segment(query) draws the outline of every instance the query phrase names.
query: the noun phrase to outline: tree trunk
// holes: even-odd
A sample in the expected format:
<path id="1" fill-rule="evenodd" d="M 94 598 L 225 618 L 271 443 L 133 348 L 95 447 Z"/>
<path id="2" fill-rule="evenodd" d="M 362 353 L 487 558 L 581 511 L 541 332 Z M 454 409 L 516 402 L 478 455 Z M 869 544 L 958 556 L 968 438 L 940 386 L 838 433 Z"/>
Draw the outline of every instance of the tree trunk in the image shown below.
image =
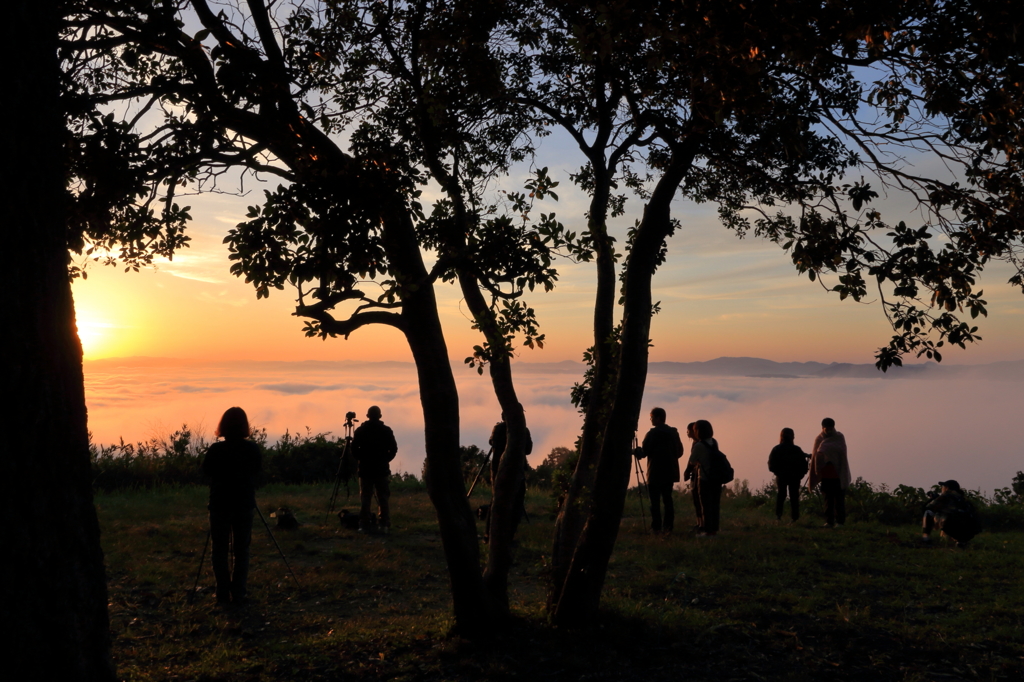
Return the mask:
<path id="1" fill-rule="evenodd" d="M 59 109 L 59 68 L 56 55 L 57 15 L 55 2 L 19 0 L 8 6 L 4 26 L 4 61 L 9 67 L 7 92 L 9 119 L 2 132 L 3 184 L 10 197 L 5 224 L 9 241 L 18 251 L 3 267 L 3 285 L 8 303 L 4 381 L 4 444 L 1 462 L 8 514 L 3 525 L 2 613 L 9 624 L 3 647 L 8 665 L 21 661 L 19 680 L 115 680 L 111 658 L 106 586 L 97 517 L 93 503 L 81 354 L 67 269 L 68 257 L 64 211 L 64 178 L 61 143 L 66 135 Z"/>
<path id="2" fill-rule="evenodd" d="M 487 594 L 482 580 L 476 522 L 466 498 L 460 460 L 460 426 L 458 394 L 438 313 L 433 287 L 428 284 L 404 286 L 402 312 L 406 337 L 415 360 L 425 425 L 426 477 L 428 493 L 436 511 L 451 584 L 456 632 L 469 636 L 490 631 L 494 615 L 494 604 Z M 409 214 L 396 202 L 398 208 L 385 215 L 385 244 L 395 277 L 424 284 L 428 279 Z"/>
<path id="3" fill-rule="evenodd" d="M 582 433 L 579 444 L 580 456 L 562 507 L 556 520 L 553 538 L 552 561 L 552 582 L 548 597 L 548 607 L 551 611 L 559 600 L 572 559 L 591 508 L 593 487 L 610 410 L 616 359 L 614 349 L 618 342 L 613 338 L 616 283 L 613 244 L 608 234 L 606 220 L 612 177 L 605 171 L 599 178 L 590 203 L 588 228 L 593 236 L 597 274 L 594 319 L 593 371 Z"/>
<path id="4" fill-rule="evenodd" d="M 594 616 L 598 608 L 609 561 L 616 541 L 626 497 L 632 462 L 631 441 L 637 429 L 641 404 L 646 381 L 652 308 L 651 286 L 661 246 L 671 232 L 670 205 L 676 190 L 690 164 L 690 157 L 683 157 L 670 167 L 659 181 L 646 208 L 626 265 L 622 330 L 617 381 L 595 476 L 590 512 L 568 569 L 560 597 L 552 610 L 552 619 L 557 625 L 572 626 L 586 622 Z"/>

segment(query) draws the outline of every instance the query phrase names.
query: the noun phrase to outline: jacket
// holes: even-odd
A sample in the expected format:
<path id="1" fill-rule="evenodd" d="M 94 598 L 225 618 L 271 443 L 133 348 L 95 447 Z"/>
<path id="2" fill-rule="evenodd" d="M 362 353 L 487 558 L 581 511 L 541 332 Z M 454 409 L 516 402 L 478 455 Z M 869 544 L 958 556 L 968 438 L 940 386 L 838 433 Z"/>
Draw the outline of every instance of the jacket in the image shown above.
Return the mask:
<path id="1" fill-rule="evenodd" d="M 662 485 L 680 481 L 680 473 L 679 460 L 683 453 L 683 447 L 678 430 L 665 424 L 661 424 L 650 429 L 643 440 L 640 457 L 646 457 L 648 461 L 647 472 L 648 481 L 654 485 Z"/>
<path id="2" fill-rule="evenodd" d="M 377 478 L 391 475 L 389 464 L 397 454 L 397 443 L 391 428 L 387 426 L 379 419 L 369 419 L 359 426 L 353 434 L 352 447 L 353 453 L 358 462 L 358 477 L 363 478 Z"/>
<path id="3" fill-rule="evenodd" d="M 832 464 L 837 472 L 842 490 L 847 489 L 852 481 L 847 454 L 847 448 L 844 435 L 835 430 L 832 434 L 827 435 L 823 432 L 819 433 L 815 440 L 812 452 L 808 484 L 811 489 L 822 480 L 825 468 L 828 464 Z"/>
<path id="4" fill-rule="evenodd" d="M 222 512 L 245 511 L 255 508 L 255 495 L 256 479 L 262 467 L 262 455 L 259 446 L 253 441 L 237 438 L 214 442 L 210 445 L 203 460 L 202 469 L 204 473 L 210 480 L 210 491 L 209 510 Z"/>

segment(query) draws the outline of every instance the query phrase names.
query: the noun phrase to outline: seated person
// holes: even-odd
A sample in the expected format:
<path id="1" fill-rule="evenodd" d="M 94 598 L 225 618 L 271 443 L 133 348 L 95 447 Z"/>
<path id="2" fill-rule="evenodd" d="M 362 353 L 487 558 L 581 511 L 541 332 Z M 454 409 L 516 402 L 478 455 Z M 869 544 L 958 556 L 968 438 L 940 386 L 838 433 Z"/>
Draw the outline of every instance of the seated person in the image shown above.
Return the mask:
<path id="1" fill-rule="evenodd" d="M 958 482 L 954 480 L 939 481 L 941 493 L 927 504 L 923 520 L 922 542 L 931 542 L 930 533 L 935 528 L 956 541 L 958 547 L 962 547 L 980 531 L 973 507 L 965 498 Z"/>

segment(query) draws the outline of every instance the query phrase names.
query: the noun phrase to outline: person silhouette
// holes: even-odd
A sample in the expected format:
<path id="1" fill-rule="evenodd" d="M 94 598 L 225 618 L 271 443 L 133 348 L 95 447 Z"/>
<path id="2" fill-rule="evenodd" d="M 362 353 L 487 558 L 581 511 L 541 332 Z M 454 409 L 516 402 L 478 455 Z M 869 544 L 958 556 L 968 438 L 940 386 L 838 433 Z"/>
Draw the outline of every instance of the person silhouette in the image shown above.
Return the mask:
<path id="1" fill-rule="evenodd" d="M 201 468 L 210 481 L 209 512 L 212 547 L 212 561 L 216 584 L 216 598 L 219 603 L 241 603 L 246 600 L 252 525 L 256 505 L 255 494 L 256 480 L 262 466 L 262 454 L 259 446 L 249 438 L 251 432 L 246 413 L 239 407 L 230 407 L 222 416 L 216 430 L 216 437 L 223 439 L 209 445 Z M 234 555 L 233 570 L 229 566 L 229 552 Z"/>

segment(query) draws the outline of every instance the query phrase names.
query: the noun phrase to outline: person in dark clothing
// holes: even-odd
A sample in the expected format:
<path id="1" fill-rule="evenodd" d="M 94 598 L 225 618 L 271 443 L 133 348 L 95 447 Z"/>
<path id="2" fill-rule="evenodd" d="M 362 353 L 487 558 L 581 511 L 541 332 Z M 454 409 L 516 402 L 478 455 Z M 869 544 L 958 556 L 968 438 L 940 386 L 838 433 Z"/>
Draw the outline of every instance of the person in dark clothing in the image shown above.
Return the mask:
<path id="1" fill-rule="evenodd" d="M 783 428 L 780 435 L 780 443 L 773 448 L 770 454 L 768 462 L 768 468 L 776 477 L 777 494 L 776 503 L 776 517 L 781 522 L 785 501 L 788 493 L 790 500 L 791 519 L 795 522 L 799 519 L 799 504 L 800 484 L 808 469 L 808 457 L 799 446 L 794 444 L 795 434 L 792 428 Z"/>
<path id="2" fill-rule="evenodd" d="M 703 527 L 703 511 L 697 486 L 696 465 L 689 462 L 683 474 L 683 480 L 691 483 L 691 496 L 696 518 L 696 524 L 693 529 L 699 532 Z M 696 423 L 691 421 L 686 428 L 686 434 L 690 441 L 691 449 L 697 438 L 695 427 Z"/>
<path id="3" fill-rule="evenodd" d="M 652 427 L 645 436 L 641 446 L 635 454 L 638 459 L 647 458 L 647 480 L 652 522 L 651 528 L 653 532 L 672 531 L 674 523 L 674 507 L 672 497 L 673 485 L 680 480 L 679 460 L 683 453 L 683 446 L 677 429 L 666 424 L 666 413 L 663 408 L 655 407 L 650 414 Z M 664 505 L 664 520 L 660 511 Z"/>
<path id="4" fill-rule="evenodd" d="M 702 512 L 702 526 L 697 535 L 703 537 L 714 537 L 720 528 L 720 503 L 722 491 L 722 483 L 714 477 L 712 456 L 718 449 L 712 425 L 707 420 L 698 420 L 694 428 L 697 439 L 692 448 L 688 468 L 692 467 L 696 478 L 695 486 L 699 495 Z"/>
<path id="5" fill-rule="evenodd" d="M 369 532 L 372 525 L 371 502 L 375 492 L 377 498 L 379 514 L 379 527 L 385 534 L 390 531 L 389 479 L 391 474 L 389 464 L 397 455 L 397 444 L 392 429 L 381 421 L 382 413 L 380 407 L 372 406 L 367 411 L 367 420 L 354 431 L 352 443 L 352 451 L 358 463 L 358 475 L 360 486 L 360 513 L 359 532 Z"/>
<path id="6" fill-rule="evenodd" d="M 959 484 L 956 480 L 939 481 L 941 493 L 927 504 L 922 523 L 922 542 L 931 542 L 930 532 L 935 529 L 956 541 L 958 547 L 963 547 L 978 533 L 978 525 L 973 507 L 966 499 Z"/>
<path id="7" fill-rule="evenodd" d="M 240 407 L 232 407 L 225 412 L 217 426 L 216 436 L 224 439 L 214 443 L 208 448 L 202 464 L 203 473 L 210 479 L 209 511 L 212 546 L 212 561 L 216 582 L 216 598 L 219 603 L 241 603 L 246 599 L 252 527 L 255 507 L 255 485 L 262 463 L 261 451 L 257 444 L 249 440 L 250 428 L 246 414 Z M 229 546 L 234 558 L 233 571 L 229 567 Z"/>
<path id="8" fill-rule="evenodd" d="M 506 416 L 503 411 L 501 421 L 494 426 L 488 442 L 491 447 L 491 456 L 490 469 L 493 509 L 493 490 L 500 462 L 506 448 L 507 440 L 507 431 Z M 515 504 L 520 513 L 513 516 L 512 533 L 514 537 L 525 508 L 526 480 L 526 461 L 524 457 L 524 464 L 517 490 Z M 532 439 L 529 429 L 525 428 L 524 455 L 531 455 L 533 446 Z M 485 543 L 489 538 L 489 527 L 490 517 L 488 517 L 488 526 L 484 538 Z"/>

